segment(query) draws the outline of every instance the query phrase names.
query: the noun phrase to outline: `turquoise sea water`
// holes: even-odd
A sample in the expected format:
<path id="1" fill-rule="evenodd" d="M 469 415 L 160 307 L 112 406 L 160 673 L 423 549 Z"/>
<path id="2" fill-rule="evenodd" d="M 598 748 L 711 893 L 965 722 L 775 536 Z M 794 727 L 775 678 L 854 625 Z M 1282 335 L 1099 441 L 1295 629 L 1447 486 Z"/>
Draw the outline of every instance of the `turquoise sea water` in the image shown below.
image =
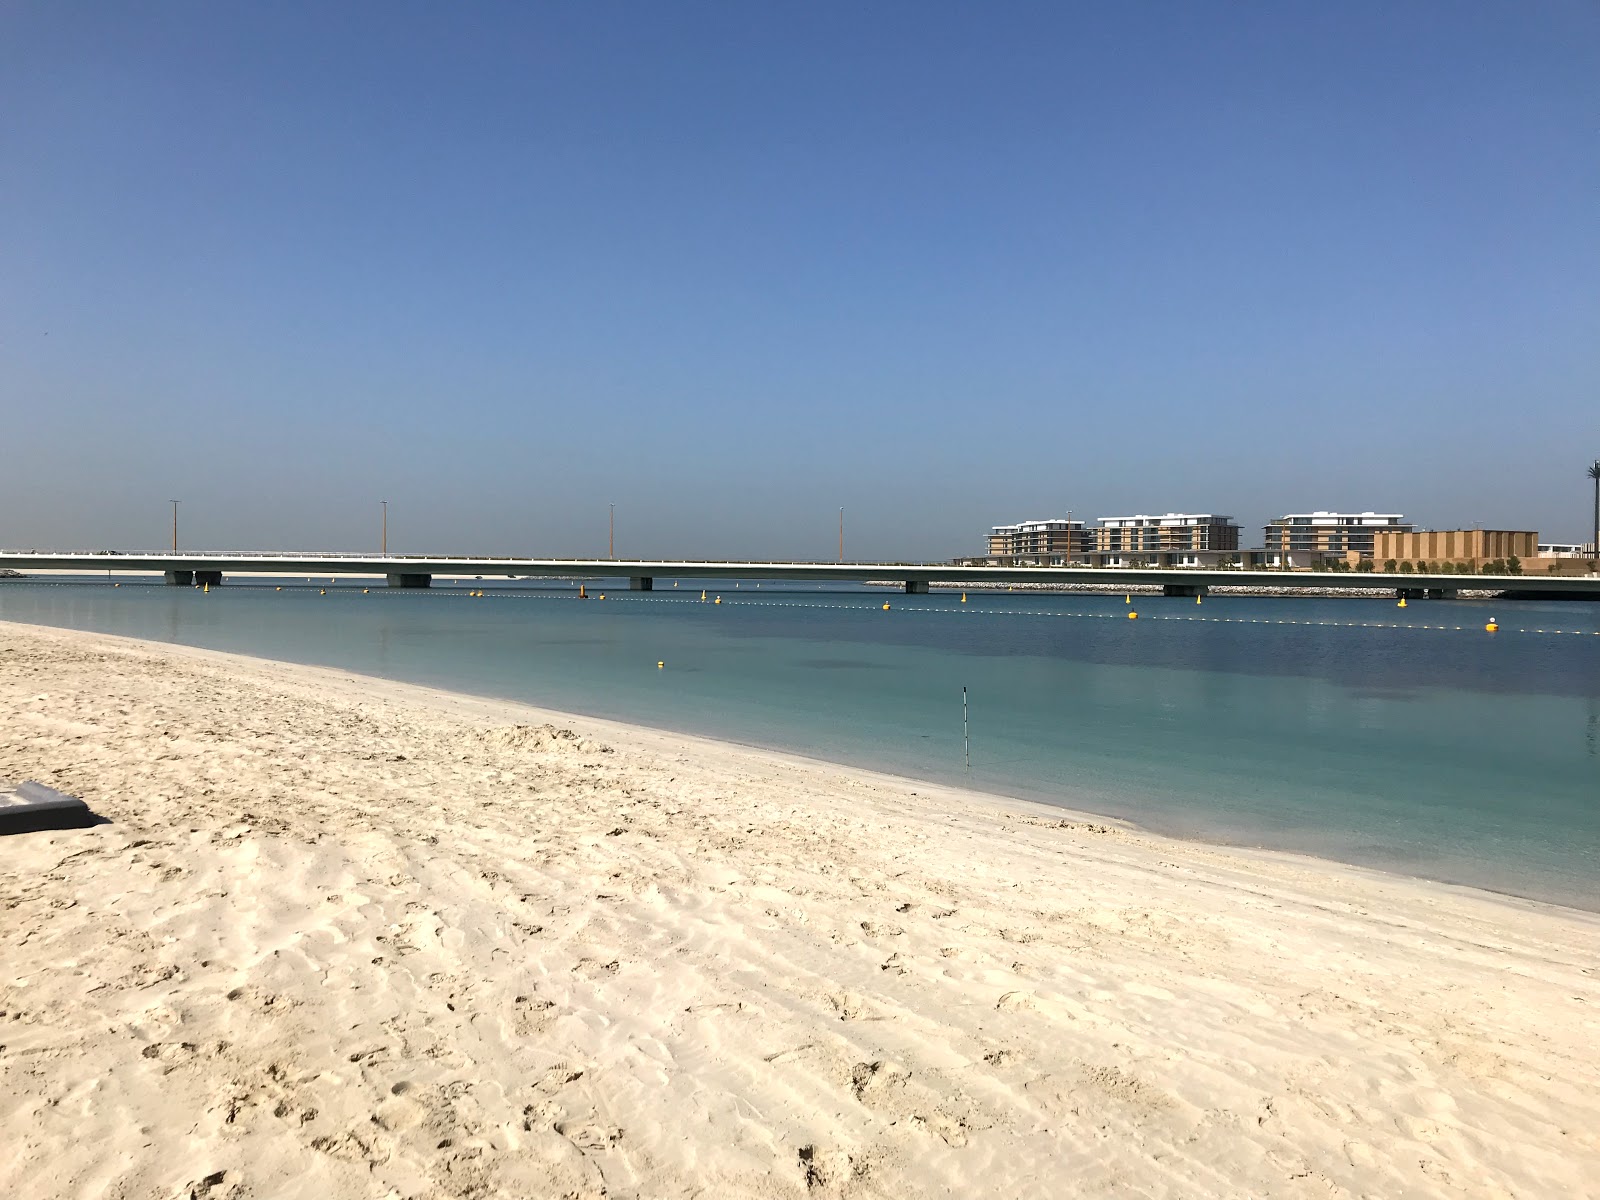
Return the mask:
<path id="1" fill-rule="evenodd" d="M 709 590 L 724 603 L 699 603 L 701 585 L 658 580 L 653 594 L 588 586 L 607 598 L 578 602 L 573 588 L 520 589 L 483 582 L 483 599 L 454 588 L 415 592 L 353 586 L 230 584 L 207 592 L 149 584 L 0 582 L 0 619 L 86 629 L 316 664 L 776 748 L 1116 816 L 1165 833 L 1302 851 L 1388 870 L 1600 909 L 1600 605 L 1413 601 L 1404 609 L 1382 599 L 1133 598 L 1022 593 L 910 596 L 875 589 L 795 590 L 725 584 Z M 971 769 L 963 764 L 961 687 L 971 699 Z M 1499 634 L 1482 631 L 1490 614 L 1500 618 Z"/>

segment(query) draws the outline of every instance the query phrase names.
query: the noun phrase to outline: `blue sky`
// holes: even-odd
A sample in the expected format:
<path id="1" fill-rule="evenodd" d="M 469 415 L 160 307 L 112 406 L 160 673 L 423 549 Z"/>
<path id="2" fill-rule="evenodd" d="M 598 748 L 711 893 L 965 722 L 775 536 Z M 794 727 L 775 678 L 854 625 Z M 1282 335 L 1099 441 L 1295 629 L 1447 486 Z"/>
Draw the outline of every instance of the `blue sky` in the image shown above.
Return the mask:
<path id="1" fill-rule="evenodd" d="M 1549 540 L 1583 537 L 1591 495 L 1582 468 L 1600 454 L 1600 10 L 1593 3 L 1209 4 L 50 4 L 0 5 L 0 545 L 160 546 L 172 496 L 184 499 L 185 542 L 197 548 L 371 548 L 387 498 L 393 550 L 602 553 L 614 501 L 620 555 L 832 556 L 841 505 L 852 557 L 924 558 L 976 552 L 988 525 L 1031 517 L 1181 510 L 1234 513 L 1254 546 L 1267 517 L 1316 507 L 1403 511 L 1425 525 L 1536 528 Z"/>

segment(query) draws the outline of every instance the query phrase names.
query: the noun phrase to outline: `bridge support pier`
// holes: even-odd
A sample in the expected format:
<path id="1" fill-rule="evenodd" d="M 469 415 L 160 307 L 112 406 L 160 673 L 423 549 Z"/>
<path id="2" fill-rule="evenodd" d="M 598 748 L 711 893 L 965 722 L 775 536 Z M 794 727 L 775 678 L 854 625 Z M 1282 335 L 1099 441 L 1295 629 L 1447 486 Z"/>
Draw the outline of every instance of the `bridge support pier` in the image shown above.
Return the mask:
<path id="1" fill-rule="evenodd" d="M 165 583 L 170 586 L 192 586 L 194 582 L 195 572 L 187 570 L 169 570 L 164 573 Z"/>
<path id="2" fill-rule="evenodd" d="M 1425 589 L 1412 587 L 1401 587 L 1396 589 L 1395 594 L 1398 599 L 1410 600 L 1421 599 L 1425 597 Z"/>
<path id="3" fill-rule="evenodd" d="M 629 589 L 632 591 L 653 591 L 653 577 L 645 576 L 638 577 L 630 577 L 629 582 Z"/>
<path id="4" fill-rule="evenodd" d="M 1208 586 L 1201 584 L 1173 583 L 1163 584 L 1163 595 L 1169 597 L 1200 597 L 1208 594 Z"/>
<path id="5" fill-rule="evenodd" d="M 1431 599 L 1456 599 L 1458 596 L 1458 590 L 1454 588 L 1430 588 L 1426 590 L 1426 598 Z"/>
<path id="6" fill-rule="evenodd" d="M 905 594 L 909 594 L 924 595 L 929 593 L 929 582 L 924 580 L 907 580 L 904 585 L 904 590 Z"/>
<path id="7" fill-rule="evenodd" d="M 222 571 L 198 570 L 193 573 L 193 583 L 197 586 L 220 586 L 224 580 Z"/>
<path id="8" fill-rule="evenodd" d="M 432 574 L 423 573 L 388 573 L 387 578 L 387 586 L 394 588 L 431 588 Z"/>

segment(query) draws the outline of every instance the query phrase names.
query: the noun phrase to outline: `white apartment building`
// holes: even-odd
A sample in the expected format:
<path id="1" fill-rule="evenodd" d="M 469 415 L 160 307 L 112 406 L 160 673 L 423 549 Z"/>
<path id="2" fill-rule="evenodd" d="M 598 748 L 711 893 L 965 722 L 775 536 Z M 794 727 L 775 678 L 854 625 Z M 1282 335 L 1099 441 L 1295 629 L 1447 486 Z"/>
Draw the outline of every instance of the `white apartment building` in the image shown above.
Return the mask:
<path id="1" fill-rule="evenodd" d="M 1239 547 L 1240 528 L 1229 515 L 1168 513 L 1160 515 L 1141 515 L 1100 518 L 1095 534 L 1095 549 L 1099 554 L 1140 557 L 1155 554 L 1180 554 L 1209 551 L 1236 551 Z"/>
<path id="2" fill-rule="evenodd" d="M 1414 531 L 1403 515 L 1371 512 L 1351 513 L 1319 511 L 1311 513 L 1290 514 L 1277 518 L 1264 527 L 1264 545 L 1267 550 L 1280 553 L 1287 552 L 1293 557 L 1296 552 L 1312 555 L 1335 556 L 1356 552 L 1369 557 L 1373 554 L 1375 534 L 1379 531 L 1409 533 Z"/>

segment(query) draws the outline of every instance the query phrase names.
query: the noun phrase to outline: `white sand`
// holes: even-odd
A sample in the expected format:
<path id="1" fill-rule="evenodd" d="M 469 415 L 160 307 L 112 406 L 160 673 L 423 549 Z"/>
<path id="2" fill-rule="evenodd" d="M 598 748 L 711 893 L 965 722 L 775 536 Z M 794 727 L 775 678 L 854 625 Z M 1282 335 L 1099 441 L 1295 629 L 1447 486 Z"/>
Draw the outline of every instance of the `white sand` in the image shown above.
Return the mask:
<path id="1" fill-rule="evenodd" d="M 1600 1196 L 1600 921 L 1591 915 L 1283 855 L 1185 844 L 1029 806 L 758 751 L 304 668 L 84 634 L 0 624 L 0 780 L 35 779 L 86 798 L 112 825 L 0 839 L 0 1194 L 7 1197 L 726 1196 Z"/>

